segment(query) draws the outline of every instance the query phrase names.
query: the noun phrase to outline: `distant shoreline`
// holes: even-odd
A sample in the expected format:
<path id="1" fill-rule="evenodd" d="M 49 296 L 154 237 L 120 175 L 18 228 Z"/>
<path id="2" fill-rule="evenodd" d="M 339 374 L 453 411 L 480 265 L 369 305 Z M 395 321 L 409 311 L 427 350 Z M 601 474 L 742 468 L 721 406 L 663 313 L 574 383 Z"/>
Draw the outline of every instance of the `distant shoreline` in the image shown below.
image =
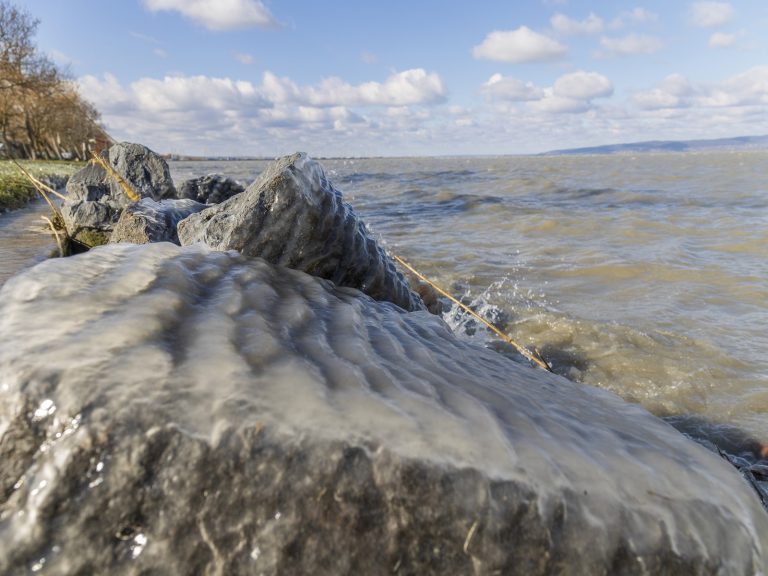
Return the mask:
<path id="1" fill-rule="evenodd" d="M 727 138 L 674 141 L 668 140 L 659 140 L 565 149 L 549 151 L 539 154 L 540 156 L 561 155 L 613 154 L 636 153 L 692 152 L 717 152 L 755 150 L 768 149 L 768 135 L 761 136 L 747 136 Z"/>

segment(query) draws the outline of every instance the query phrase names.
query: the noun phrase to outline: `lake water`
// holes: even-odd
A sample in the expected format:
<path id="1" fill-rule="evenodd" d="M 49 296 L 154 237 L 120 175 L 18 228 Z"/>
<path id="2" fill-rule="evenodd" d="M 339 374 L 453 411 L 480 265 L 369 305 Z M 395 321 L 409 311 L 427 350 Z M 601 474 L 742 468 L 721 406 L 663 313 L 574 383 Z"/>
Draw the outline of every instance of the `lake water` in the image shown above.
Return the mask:
<path id="1" fill-rule="evenodd" d="M 404 258 L 423 273 L 497 322 L 517 342 L 538 348 L 556 371 L 578 381 L 608 389 L 695 433 L 698 426 L 710 438 L 738 430 L 764 443 L 768 442 L 768 150 L 724 153 L 472 158 L 323 159 L 331 180 L 389 251 Z M 27 240 L 10 240 L 9 232 L 36 217 L 33 209 L 22 214 L 0 216 L 1 244 L 16 248 L 0 252 L 0 280 L 47 249 Z M 171 162 L 171 170 L 177 184 L 190 177 L 218 171 L 248 184 L 267 163 L 258 161 Z M 491 333 L 452 309 L 444 317 L 462 338 L 478 340 L 505 353 Z"/>

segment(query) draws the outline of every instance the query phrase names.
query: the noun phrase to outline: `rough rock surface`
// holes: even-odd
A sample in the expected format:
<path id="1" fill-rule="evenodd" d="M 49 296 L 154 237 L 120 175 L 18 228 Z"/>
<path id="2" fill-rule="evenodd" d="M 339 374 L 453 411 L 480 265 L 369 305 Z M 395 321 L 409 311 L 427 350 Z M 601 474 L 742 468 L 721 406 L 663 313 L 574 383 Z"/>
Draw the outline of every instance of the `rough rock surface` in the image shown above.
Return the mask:
<path id="1" fill-rule="evenodd" d="M 132 203 L 118 183 L 108 176 L 105 170 L 97 164 L 91 163 L 70 177 L 66 187 L 68 197 L 61 208 L 66 227 L 69 235 L 76 238 L 88 232 L 100 232 L 106 239 L 113 229 L 123 209 Z M 112 146 L 105 154 L 105 158 L 119 175 L 125 179 L 141 197 L 148 197 L 157 201 L 168 198 L 176 198 L 176 193 L 167 164 L 163 158 L 143 145 L 123 142 Z"/>
<path id="2" fill-rule="evenodd" d="M 205 209 L 206 205 L 190 199 L 164 200 L 157 202 L 149 198 L 144 198 L 140 201 L 130 205 L 124 209 L 110 237 L 109 243 L 116 243 L 127 242 L 139 244 L 144 244 L 152 242 L 172 242 L 178 245 L 177 223 L 191 214 Z"/>
<path id="3" fill-rule="evenodd" d="M 376 299 L 394 302 L 406 310 L 424 309 L 418 296 L 411 292 L 408 283 L 385 252 L 367 232 L 363 223 L 328 180 L 320 164 L 303 154 L 295 154 L 275 161 L 242 193 L 182 221 L 178 228 L 180 243 L 186 245 L 201 242 L 217 250 L 236 250 L 248 256 L 259 256 L 271 262 L 331 280 L 337 285 L 357 288 Z"/>
<path id="4" fill-rule="evenodd" d="M 180 198 L 188 198 L 206 204 L 218 204 L 244 191 L 244 187 L 236 181 L 220 174 L 210 174 L 208 175 L 195 178 L 186 181 L 180 186 L 178 194 Z"/>
<path id="5" fill-rule="evenodd" d="M 519 365 L 491 351 L 455 339 L 441 320 L 425 312 L 412 313 L 307 275 L 239 255 L 164 244 L 105 246 L 73 258 L 50 260 L 8 281 L 0 291 L 0 573 L 91 574 L 682 574 L 755 574 L 767 571 L 768 517 L 750 488 L 728 464 L 643 410 L 609 393 Z"/>

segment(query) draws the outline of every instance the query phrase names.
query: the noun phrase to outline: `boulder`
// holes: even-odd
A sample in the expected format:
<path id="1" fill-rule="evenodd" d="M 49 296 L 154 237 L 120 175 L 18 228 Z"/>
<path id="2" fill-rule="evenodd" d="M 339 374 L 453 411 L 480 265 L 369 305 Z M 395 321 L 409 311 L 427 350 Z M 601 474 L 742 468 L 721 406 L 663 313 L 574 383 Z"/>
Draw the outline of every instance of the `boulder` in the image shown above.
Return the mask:
<path id="1" fill-rule="evenodd" d="M 390 258 L 365 229 L 365 225 L 328 180 L 320 164 L 303 154 L 294 154 L 275 161 L 242 193 L 183 220 L 177 228 L 182 246 L 200 242 L 217 250 L 236 250 L 247 256 L 257 256 L 274 263 L 330 280 L 336 284 L 359 289 L 378 300 L 390 301 L 407 310 L 424 309 L 420 298 L 410 290 L 408 283 Z"/>
<path id="2" fill-rule="evenodd" d="M 186 181 L 180 186 L 178 194 L 179 198 L 188 198 L 206 204 L 218 204 L 244 191 L 244 187 L 236 181 L 220 174 L 210 174 L 208 175 L 195 178 Z"/>
<path id="3" fill-rule="evenodd" d="M 424 311 L 412 313 L 309 275 L 238 254 L 162 243 L 109 245 L 72 258 L 49 260 L 7 281 L 0 296 L 0 573 L 93 574 L 629 574 L 759 574 L 767 570 L 768 517 L 752 490 L 730 465 L 642 409 L 604 391 L 515 363 L 501 355 L 455 338 L 441 319 Z"/>
<path id="4" fill-rule="evenodd" d="M 130 205 L 124 209 L 111 235 L 109 242 L 114 243 L 128 242 L 139 244 L 144 244 L 154 242 L 172 242 L 178 245 L 177 223 L 191 214 L 205 209 L 206 205 L 190 199 L 164 200 L 157 202 L 149 198 L 144 198 L 140 201 Z"/>
<path id="5" fill-rule="evenodd" d="M 170 175 L 170 171 L 166 161 L 162 157 L 145 146 L 139 144 L 123 142 L 110 147 L 108 153 L 108 159 L 111 166 L 130 183 L 134 190 L 142 197 L 149 197 L 156 201 L 177 197 L 177 192 Z"/>
<path id="6" fill-rule="evenodd" d="M 102 238 L 107 241 L 124 208 L 132 203 L 118 183 L 99 165 L 92 162 L 70 177 L 66 187 L 67 197 L 61 208 L 64 221 L 68 234 L 75 239 L 90 237 Z M 125 179 L 140 197 L 147 197 L 156 201 L 176 197 L 176 191 L 171 178 L 168 166 L 163 158 L 143 145 L 123 142 L 112 146 L 102 155 L 121 177 Z"/>

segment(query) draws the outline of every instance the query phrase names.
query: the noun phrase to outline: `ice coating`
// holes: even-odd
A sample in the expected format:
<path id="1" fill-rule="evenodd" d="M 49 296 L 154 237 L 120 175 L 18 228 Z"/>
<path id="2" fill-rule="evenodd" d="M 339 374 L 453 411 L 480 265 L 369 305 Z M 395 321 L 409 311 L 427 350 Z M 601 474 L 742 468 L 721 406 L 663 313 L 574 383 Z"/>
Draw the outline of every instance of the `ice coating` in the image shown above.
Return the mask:
<path id="1" fill-rule="evenodd" d="M 244 499 L 231 509 L 218 505 L 220 525 L 239 526 L 240 541 L 217 544 L 218 556 L 199 564 L 178 564 L 180 572 L 217 564 L 235 571 L 246 565 L 274 574 L 290 558 L 318 562 L 313 546 L 303 527 L 330 487 L 329 507 L 353 490 L 347 515 L 373 508 L 378 515 L 339 537 L 338 564 L 318 568 L 318 573 L 339 573 L 354 565 L 355 554 L 366 555 L 367 534 L 383 548 L 382 565 L 369 573 L 389 573 L 399 558 L 415 569 L 432 569 L 447 558 L 460 574 L 518 566 L 507 573 L 547 573 L 565 562 L 571 574 L 619 568 L 633 574 L 671 567 L 670 573 L 750 573 L 763 571 L 768 519 L 749 487 L 727 464 L 642 409 L 608 393 L 517 364 L 496 353 L 456 339 L 441 320 L 426 312 L 410 312 L 305 274 L 232 253 L 166 244 L 111 245 L 65 260 L 48 261 L 8 281 L 0 293 L 0 456 L 15 455 L 0 475 L 4 496 L 0 503 L 0 573 L 9 571 L 9 562 L 35 562 L 44 556 L 50 573 L 105 568 L 107 560 L 142 569 L 192 561 L 191 549 L 174 547 L 170 534 L 189 532 L 184 521 L 204 523 L 189 541 L 203 541 L 215 531 L 196 515 L 211 487 L 183 487 L 197 478 L 215 477 L 218 489 Z M 425 536 L 396 521 L 422 501 L 432 511 L 422 530 L 454 530 L 438 539 L 446 549 L 424 566 L 412 547 Z M 88 504 L 102 511 L 100 533 L 107 534 L 106 543 L 88 545 Z M 268 500 L 274 485 L 259 475 L 279 464 L 279 479 L 295 496 Z M 331 538 L 346 520 L 319 518 L 318 536 Z M 110 513 L 132 501 L 147 503 L 140 513 Z M 426 491 L 410 505 L 399 502 L 416 489 Z M 519 564 L 521 550 L 541 565 Z M 245 520 L 267 510 L 270 521 Z M 406 481 L 404 470 L 420 471 Z"/>
<path id="2" fill-rule="evenodd" d="M 357 288 L 376 299 L 393 302 L 407 310 L 420 310 L 424 307 L 419 297 L 411 292 L 408 284 L 391 259 L 368 232 L 363 222 L 327 178 L 321 165 L 301 152 L 274 160 L 244 192 L 181 221 L 177 227 L 181 246 L 201 242 L 217 250 L 235 250 L 247 256 L 257 256 L 275 264 L 303 271 L 315 276 L 332 280 L 336 285 Z"/>

